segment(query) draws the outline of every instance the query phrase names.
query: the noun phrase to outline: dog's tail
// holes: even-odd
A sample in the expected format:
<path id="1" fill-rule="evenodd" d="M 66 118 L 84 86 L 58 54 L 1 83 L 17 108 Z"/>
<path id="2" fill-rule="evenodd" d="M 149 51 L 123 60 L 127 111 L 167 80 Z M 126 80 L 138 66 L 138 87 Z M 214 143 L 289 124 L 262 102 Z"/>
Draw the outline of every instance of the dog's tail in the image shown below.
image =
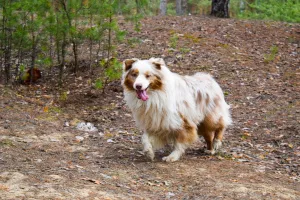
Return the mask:
<path id="1" fill-rule="evenodd" d="M 224 101 L 224 105 L 225 104 L 223 108 L 224 108 L 223 113 L 223 117 L 224 123 L 226 127 L 232 124 L 232 120 L 231 116 L 230 109 L 231 106 L 229 105 Z"/>

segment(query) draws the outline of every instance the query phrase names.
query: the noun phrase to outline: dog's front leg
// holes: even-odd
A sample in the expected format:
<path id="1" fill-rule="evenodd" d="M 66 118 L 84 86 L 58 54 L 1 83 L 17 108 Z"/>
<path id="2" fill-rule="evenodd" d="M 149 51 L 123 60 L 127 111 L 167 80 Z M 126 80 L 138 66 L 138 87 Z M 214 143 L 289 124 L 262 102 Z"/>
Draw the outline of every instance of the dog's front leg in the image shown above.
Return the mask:
<path id="1" fill-rule="evenodd" d="M 184 128 L 176 133 L 175 134 L 174 149 L 169 156 L 163 157 L 162 159 L 167 162 L 173 162 L 179 160 L 182 154 L 184 154 L 185 151 L 188 147 L 190 145 L 198 139 L 197 130 L 195 126 L 187 121 L 185 118 L 183 118 Z"/>
<path id="2" fill-rule="evenodd" d="M 187 147 L 185 144 L 176 142 L 174 147 L 175 147 L 174 149 L 169 156 L 164 157 L 161 159 L 167 162 L 173 162 L 179 160 L 181 156 L 185 151 L 185 150 Z"/>
<path id="3" fill-rule="evenodd" d="M 153 161 L 155 156 L 154 153 L 152 145 L 150 141 L 149 136 L 147 132 L 144 132 L 143 136 L 142 134 L 142 139 L 143 149 L 144 147 L 143 151 L 145 155 L 151 159 L 151 161 Z"/>

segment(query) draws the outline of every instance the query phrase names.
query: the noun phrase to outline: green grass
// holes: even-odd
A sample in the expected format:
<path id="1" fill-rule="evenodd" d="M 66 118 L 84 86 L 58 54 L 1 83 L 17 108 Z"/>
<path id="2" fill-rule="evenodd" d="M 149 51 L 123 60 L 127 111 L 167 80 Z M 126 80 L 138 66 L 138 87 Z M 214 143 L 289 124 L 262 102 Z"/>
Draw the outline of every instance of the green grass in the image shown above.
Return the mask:
<path id="1" fill-rule="evenodd" d="M 170 47 L 174 49 L 176 49 L 178 42 L 179 38 L 178 34 L 173 34 L 170 38 Z"/>
<path id="2" fill-rule="evenodd" d="M 9 139 L 4 139 L 0 141 L 0 147 L 3 146 L 14 146 L 13 141 Z"/>
<path id="3" fill-rule="evenodd" d="M 274 0 L 266 0 L 264 1 L 256 1 L 255 3 L 248 5 L 250 6 L 248 7 L 252 9 L 247 9 L 243 12 L 239 13 L 239 18 L 254 19 L 271 20 L 278 21 L 282 21 L 295 23 L 299 23 L 300 21 L 300 1 L 296 0 L 288 0 L 284 1 Z"/>
<path id="4" fill-rule="evenodd" d="M 270 53 L 265 55 L 264 57 L 264 61 L 265 63 L 269 63 L 273 61 L 274 61 L 275 58 L 278 52 L 278 47 L 274 45 L 274 47 L 273 45 L 270 49 Z"/>

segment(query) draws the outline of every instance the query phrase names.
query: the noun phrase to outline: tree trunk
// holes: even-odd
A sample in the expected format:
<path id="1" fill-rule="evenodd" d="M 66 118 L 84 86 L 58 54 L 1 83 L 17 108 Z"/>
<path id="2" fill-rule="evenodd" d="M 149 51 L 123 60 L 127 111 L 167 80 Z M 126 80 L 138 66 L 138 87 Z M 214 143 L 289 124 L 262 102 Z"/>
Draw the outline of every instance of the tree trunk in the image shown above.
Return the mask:
<path id="1" fill-rule="evenodd" d="M 182 15 L 182 0 L 176 0 L 176 15 Z"/>
<path id="2" fill-rule="evenodd" d="M 187 9 L 188 3 L 187 5 L 187 0 L 181 0 L 181 11 L 182 15 L 188 14 L 187 13 Z"/>
<path id="3" fill-rule="evenodd" d="M 66 39 L 66 34 L 64 31 L 63 36 L 63 40 L 61 46 L 62 44 L 61 49 L 61 62 L 59 68 L 59 86 L 61 87 L 63 83 L 62 78 L 63 80 L 63 72 L 65 64 L 65 60 L 66 48 L 67 44 Z"/>
<path id="4" fill-rule="evenodd" d="M 11 69 L 11 61 L 12 43 L 12 32 L 10 27 L 9 26 L 9 20 L 7 16 L 9 16 L 9 12 L 8 14 L 6 8 L 7 5 L 4 5 L 2 9 L 3 13 L 2 24 L 3 39 L 2 40 L 4 44 L 4 67 L 6 79 L 5 82 L 7 85 L 10 81 L 11 75 L 10 71 Z M 8 2 L 11 4 L 11 1 Z M 10 7 L 12 6 L 10 5 L 9 5 Z M 2 45 L 2 42 L 1 43 Z"/>
<path id="5" fill-rule="evenodd" d="M 37 34 L 36 36 L 34 30 L 32 27 L 31 34 L 32 40 L 31 53 L 31 57 L 30 74 L 30 84 L 32 84 L 33 78 L 33 69 L 35 66 L 36 54 L 37 38 Z M 34 20 L 34 16 L 32 13 L 30 17 L 32 24 Z"/>
<path id="6" fill-rule="evenodd" d="M 229 2 L 231 0 L 212 0 L 212 4 L 211 15 L 214 16 L 224 18 L 229 18 L 229 12 L 228 8 Z"/>
<path id="7" fill-rule="evenodd" d="M 166 15 L 167 11 L 167 0 L 160 0 L 160 15 Z"/>
<path id="8" fill-rule="evenodd" d="M 136 10 L 139 15 L 141 13 L 141 9 L 139 0 L 135 0 L 136 4 Z"/>

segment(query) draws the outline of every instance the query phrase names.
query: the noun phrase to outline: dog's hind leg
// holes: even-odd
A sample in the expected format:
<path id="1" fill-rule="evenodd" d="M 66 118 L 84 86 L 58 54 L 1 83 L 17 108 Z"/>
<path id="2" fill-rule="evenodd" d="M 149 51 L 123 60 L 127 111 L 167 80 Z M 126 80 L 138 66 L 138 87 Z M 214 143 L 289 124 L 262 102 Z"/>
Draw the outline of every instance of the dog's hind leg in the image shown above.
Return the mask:
<path id="1" fill-rule="evenodd" d="M 220 149 L 221 145 L 222 147 L 222 142 L 224 131 L 225 133 L 225 128 L 224 127 L 217 129 L 215 132 L 215 136 L 213 142 L 213 146 L 214 150 L 216 150 Z"/>
<path id="2" fill-rule="evenodd" d="M 207 146 L 207 148 L 206 153 L 214 155 L 212 154 L 215 154 L 214 143 L 213 144 L 214 138 L 214 133 L 212 131 L 208 131 L 208 129 L 206 132 L 202 133 L 203 136 L 206 142 Z"/>
<path id="3" fill-rule="evenodd" d="M 207 150 L 205 152 L 213 155 L 215 153 L 214 148 L 214 139 L 215 135 L 212 126 L 209 125 L 212 123 L 207 123 L 210 121 L 206 120 L 199 125 L 198 126 L 198 134 L 203 136 L 205 140 L 207 146 Z"/>
<path id="4" fill-rule="evenodd" d="M 222 143 L 223 135 L 225 131 L 225 127 L 223 118 L 220 118 L 220 119 L 217 126 L 218 127 L 215 131 L 214 139 L 213 144 L 214 151 L 215 150 L 219 150 L 222 145 Z"/>
<path id="5" fill-rule="evenodd" d="M 145 132 L 142 136 L 141 140 L 142 138 L 143 150 L 144 154 L 152 160 L 150 161 L 153 161 L 155 156 L 152 145 L 150 141 L 148 133 Z"/>

